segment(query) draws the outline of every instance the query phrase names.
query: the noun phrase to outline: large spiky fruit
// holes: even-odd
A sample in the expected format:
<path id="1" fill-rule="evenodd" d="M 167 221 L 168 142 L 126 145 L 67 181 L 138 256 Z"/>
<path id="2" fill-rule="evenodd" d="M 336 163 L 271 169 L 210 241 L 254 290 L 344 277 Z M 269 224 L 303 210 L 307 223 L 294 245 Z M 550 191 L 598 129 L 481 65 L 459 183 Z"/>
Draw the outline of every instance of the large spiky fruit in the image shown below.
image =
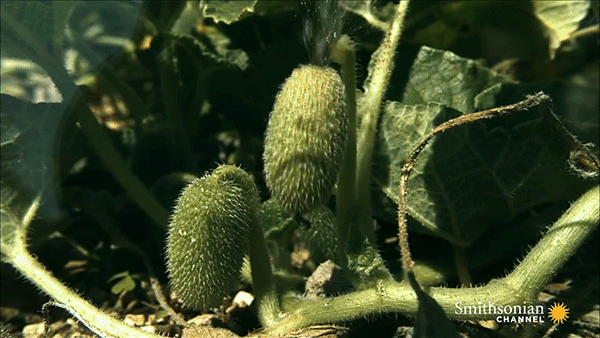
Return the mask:
<path id="1" fill-rule="evenodd" d="M 167 241 L 167 269 L 170 279 L 171 286 L 187 307 L 203 310 L 219 305 L 224 297 L 240 280 L 240 271 L 248 245 L 250 228 L 258 222 L 260 202 L 256 187 L 251 176 L 236 166 L 222 165 L 210 175 L 193 181 L 183 191 L 177 202 L 170 224 Z"/>
<path id="2" fill-rule="evenodd" d="M 337 72 L 331 68 L 309 65 L 304 65 L 294 70 L 277 95 L 273 110 L 270 115 L 266 133 L 264 155 L 264 167 L 267 185 L 271 191 L 272 195 L 284 210 L 291 213 L 303 213 L 324 202 L 332 192 L 342 160 L 342 152 L 346 135 L 347 122 L 343 83 Z"/>

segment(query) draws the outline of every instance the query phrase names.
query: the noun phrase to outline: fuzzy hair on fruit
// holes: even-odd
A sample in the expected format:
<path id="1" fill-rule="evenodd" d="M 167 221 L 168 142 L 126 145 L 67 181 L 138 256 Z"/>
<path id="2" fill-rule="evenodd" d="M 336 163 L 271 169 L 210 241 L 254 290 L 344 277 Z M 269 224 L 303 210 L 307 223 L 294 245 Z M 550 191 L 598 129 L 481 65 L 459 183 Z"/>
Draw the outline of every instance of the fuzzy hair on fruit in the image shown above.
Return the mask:
<path id="1" fill-rule="evenodd" d="M 257 218 L 259 196 L 251 176 L 238 167 L 226 165 L 222 165 L 211 174 L 195 180 L 186 187 L 178 199 L 171 220 L 167 240 L 167 270 L 172 288 L 187 307 L 202 310 L 219 305 L 224 297 L 233 289 L 240 280 L 240 271 L 249 241 L 249 232 Z"/>
<path id="2" fill-rule="evenodd" d="M 272 195 L 284 211 L 291 213 L 303 213 L 324 202 L 330 195 L 335 184 L 342 157 L 342 152 L 346 135 L 347 119 L 343 83 L 337 72 L 329 67 L 310 65 L 303 65 L 294 70 L 289 78 L 284 83 L 276 98 L 273 110 L 270 115 L 265 137 L 264 166 L 267 185 L 271 191 Z"/>

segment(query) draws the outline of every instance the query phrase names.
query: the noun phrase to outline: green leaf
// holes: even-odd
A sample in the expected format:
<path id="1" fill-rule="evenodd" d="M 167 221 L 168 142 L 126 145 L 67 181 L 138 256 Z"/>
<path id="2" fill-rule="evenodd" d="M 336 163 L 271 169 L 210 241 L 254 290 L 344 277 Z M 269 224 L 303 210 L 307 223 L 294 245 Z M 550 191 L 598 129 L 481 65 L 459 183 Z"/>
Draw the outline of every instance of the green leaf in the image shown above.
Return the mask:
<path id="1" fill-rule="evenodd" d="M 274 199 L 270 199 L 262 203 L 262 215 L 263 227 L 270 255 L 273 257 L 273 261 L 278 263 L 275 266 L 291 268 L 290 261 L 290 256 L 291 252 L 290 248 L 293 248 L 293 236 L 294 232 L 299 226 L 292 216 L 283 212 L 280 207 Z"/>
<path id="2" fill-rule="evenodd" d="M 122 279 L 127 277 L 131 275 L 130 274 L 129 270 L 125 270 L 127 271 L 123 271 L 114 275 L 107 280 L 107 282 L 110 282 L 117 279 Z"/>
<path id="3" fill-rule="evenodd" d="M 201 0 L 200 7 L 204 15 L 205 16 L 214 19 L 217 23 L 221 21 L 228 24 L 238 21 L 245 12 L 253 12 L 256 4 L 258 0 L 240 0 L 230 1 Z"/>
<path id="4" fill-rule="evenodd" d="M 71 11 L 80 2 L 74 1 L 3 1 L 1 5 L 2 27 L 1 31 L 2 47 L 2 58 L 13 57 L 30 60 L 38 64 L 51 76 L 53 81 L 62 89 L 62 97 L 70 96 L 70 92 L 65 94 L 64 89 L 60 84 L 63 79 L 58 79 L 56 75 L 61 73 L 63 66 L 63 40 L 68 17 Z"/>
<path id="5" fill-rule="evenodd" d="M 215 71 L 227 68 L 245 70 L 249 64 L 249 59 L 247 54 L 243 50 L 237 49 L 227 49 L 230 41 L 225 35 L 217 31 L 205 35 L 210 45 L 194 37 L 187 35 L 181 35 L 159 34 L 155 39 L 156 48 L 165 51 L 159 56 L 159 62 L 170 64 L 180 76 L 179 72 L 183 72 L 186 70 L 181 66 L 175 67 L 181 58 L 187 61 L 187 57 L 191 58 L 192 66 L 197 68 L 200 73 L 199 76 L 204 77 Z"/>
<path id="6" fill-rule="evenodd" d="M 41 193 L 50 181 L 50 154 L 62 106 L 61 104 L 48 103 L 32 104 L 28 102 L 19 100 L 7 95 L 2 95 L 1 106 L 1 191 L 2 237 L 3 253 L 12 245 L 15 236 L 24 236 L 30 221 L 39 206 L 39 200 Z M 52 207 L 56 203 L 55 199 L 51 198 L 43 202 L 45 208 Z"/>
<path id="7" fill-rule="evenodd" d="M 363 239 L 362 244 L 355 241 L 348 248 L 348 259 L 349 277 L 352 281 L 355 288 L 359 289 L 371 287 L 383 281 L 392 280 L 392 278 L 381 256 L 375 248 L 370 243 L 367 239 Z"/>
<path id="8" fill-rule="evenodd" d="M 136 286 L 134 279 L 130 276 L 129 275 L 119 281 L 115 284 L 113 286 L 111 289 L 111 293 L 118 295 L 119 294 L 124 291 L 128 292 L 134 290 Z"/>
<path id="9" fill-rule="evenodd" d="M 514 58 L 532 60 L 542 60 L 548 58 L 548 45 L 544 28 L 532 12 L 531 3 L 527 1 L 482 1 L 460 0 L 458 1 L 415 1 L 410 4 L 411 10 L 407 19 L 409 23 L 409 29 L 403 37 L 415 43 L 427 45 L 435 48 L 449 50 L 460 55 L 473 58 L 484 58 L 493 64 L 502 60 Z"/>
<path id="10" fill-rule="evenodd" d="M 10 18 L 7 20 L 4 16 L 1 21 L 2 27 L 1 31 L 2 49 L 2 58 L 17 58 L 30 60 L 34 61 L 38 60 L 39 47 L 29 43 L 21 37 L 18 33 L 20 30 L 13 26 L 14 20 L 11 24 Z M 4 13 L 5 16 L 9 15 L 8 13 Z"/>
<path id="11" fill-rule="evenodd" d="M 2 58 L 2 64 L 1 93 L 23 100 L 33 102 L 38 102 L 42 100 L 46 102 L 62 102 L 62 97 L 45 71 L 41 66 L 29 60 L 24 59 Z"/>
<path id="12" fill-rule="evenodd" d="M 534 14 L 546 28 L 550 40 L 549 45 L 551 59 L 554 58 L 555 53 L 562 43 L 570 38 L 571 33 L 577 30 L 581 21 L 587 14 L 590 8 L 590 1 L 572 0 L 556 0 L 552 1 L 546 0 L 532 0 Z"/>
<path id="13" fill-rule="evenodd" d="M 470 113 L 475 111 L 475 97 L 483 90 L 499 83 L 509 82 L 508 79 L 483 66 L 477 61 L 460 57 L 451 52 L 434 49 L 427 47 L 422 47 L 417 55 L 410 73 L 408 81 L 401 102 L 408 105 L 425 104 L 432 102 L 439 103 L 464 113 Z"/>
<path id="14" fill-rule="evenodd" d="M 63 105 L 56 103 L 42 103 L 34 104 L 16 99 L 7 95 L 2 95 L 1 113 L 2 123 L 2 150 L 10 152 L 2 155 L 2 166 L 19 177 L 24 183 L 36 192 L 47 181 L 50 167 L 49 162 L 62 112 Z"/>
<path id="15" fill-rule="evenodd" d="M 11 16 L 40 41 L 46 44 L 50 43 L 54 36 L 54 24 L 53 2 L 32 1 L 3 1 L 1 5 L 1 9 Z"/>
<path id="16" fill-rule="evenodd" d="M 25 215 L 32 212 L 32 207 L 45 189 L 52 182 L 51 155 L 54 145 L 54 140 L 61 116 L 63 105 L 55 103 L 42 103 L 34 104 L 6 95 L 2 95 L 1 104 L 1 123 L 2 139 L 1 153 L 2 227 L 2 237 L 3 245 L 12 240 L 13 236 L 25 234 L 18 231 L 25 231 L 31 220 L 24 220 Z M 46 220 L 50 220 L 56 216 L 56 198 L 48 193 L 43 199 L 41 212 Z M 42 236 L 53 229 L 49 226 L 31 233 L 35 236 Z"/>
<path id="17" fill-rule="evenodd" d="M 424 229 L 455 244 L 466 247 L 492 227 L 511 220 L 518 214 L 531 208 L 548 202 L 566 200 L 581 193 L 586 185 L 568 172 L 566 162 L 570 153 L 551 125 L 543 117 L 543 108 L 536 108 L 490 120 L 456 128 L 435 137 L 419 156 L 408 184 L 407 205 L 409 214 L 420 222 Z M 399 180 L 404 163 L 416 144 L 439 124 L 462 114 L 499 106 L 503 104 L 518 102 L 524 98 L 521 93 L 508 97 L 502 91 L 504 79 L 471 60 L 460 58 L 451 53 L 423 47 L 412 68 L 403 102 L 388 102 L 383 112 L 379 145 L 380 155 L 374 179 L 385 195 L 397 203 Z M 396 206 L 387 205 L 384 214 L 391 220 L 396 220 Z"/>
<path id="18" fill-rule="evenodd" d="M 67 25 L 67 21 L 73 10 L 77 5 L 81 3 L 80 1 L 71 0 L 67 1 L 52 1 L 53 13 L 53 37 L 54 45 L 61 47 L 64 39 L 65 33 L 65 29 Z"/>
<path id="19" fill-rule="evenodd" d="M 10 28 L 18 37 L 21 45 L 25 40 L 33 48 L 44 46 L 49 51 L 57 55 L 62 55 L 62 50 L 55 50 L 61 48 L 68 17 L 73 9 L 80 2 L 76 1 L 3 1 L 1 6 L 3 10 L 22 26 L 18 27 L 12 25 L 8 22 Z M 27 38 L 23 39 L 27 34 L 34 37 L 43 45 L 39 46 L 34 46 Z M 5 21 L 3 24 L 3 40 L 9 29 L 4 28 Z M 21 57 L 24 55 L 12 55 Z"/>
<path id="20" fill-rule="evenodd" d="M 154 322 L 153 324 L 161 321 L 161 319 L 163 319 L 169 316 L 169 313 L 165 310 L 160 310 L 155 313 Z"/>
<path id="21" fill-rule="evenodd" d="M 300 6 L 300 2 L 295 1 L 281 0 L 258 0 L 252 11 L 259 16 L 268 16 L 273 15 L 278 16 L 285 12 L 297 12 Z"/>

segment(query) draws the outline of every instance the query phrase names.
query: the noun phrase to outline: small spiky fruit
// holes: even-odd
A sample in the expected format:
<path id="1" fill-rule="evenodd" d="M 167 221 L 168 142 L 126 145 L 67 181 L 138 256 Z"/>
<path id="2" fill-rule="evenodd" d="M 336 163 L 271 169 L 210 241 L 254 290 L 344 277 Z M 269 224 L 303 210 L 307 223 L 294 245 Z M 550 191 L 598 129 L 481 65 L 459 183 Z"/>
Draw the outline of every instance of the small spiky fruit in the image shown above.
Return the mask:
<path id="1" fill-rule="evenodd" d="M 264 167 L 267 185 L 275 199 L 286 212 L 295 213 L 303 213 L 324 202 L 331 194 L 342 159 L 342 152 L 346 134 L 347 121 L 343 82 L 337 72 L 331 68 L 311 65 L 304 65 L 294 70 L 277 95 L 273 110 L 270 115 L 265 138 Z"/>
<path id="2" fill-rule="evenodd" d="M 249 231 L 258 221 L 260 209 L 258 192 L 251 176 L 237 166 L 221 165 L 211 175 L 195 180 L 186 187 L 179 198 L 170 222 L 167 241 L 167 269 L 170 279 L 171 286 L 187 307 L 203 310 L 219 305 L 224 297 L 241 280 L 240 271 L 249 241 Z"/>

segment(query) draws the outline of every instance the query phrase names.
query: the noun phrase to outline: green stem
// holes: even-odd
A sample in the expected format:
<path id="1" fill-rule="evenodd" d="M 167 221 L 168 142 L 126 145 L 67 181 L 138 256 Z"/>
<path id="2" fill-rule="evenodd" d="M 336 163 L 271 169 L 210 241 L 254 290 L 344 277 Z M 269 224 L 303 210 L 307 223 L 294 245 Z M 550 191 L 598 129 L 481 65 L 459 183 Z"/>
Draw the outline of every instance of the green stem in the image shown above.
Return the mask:
<path id="1" fill-rule="evenodd" d="M 596 186 L 579 198 L 560 218 L 547 232 L 539 242 L 527 255 L 511 274 L 505 278 L 506 284 L 517 290 L 522 290 L 527 298 L 533 297 L 550 279 L 557 271 L 575 252 L 591 232 L 598 226 L 599 218 L 599 208 L 598 203 L 600 199 L 599 187 Z"/>
<path id="2" fill-rule="evenodd" d="M 360 109 L 363 113 L 358 136 L 358 155 L 356 184 L 357 212 L 358 221 L 362 231 L 372 244 L 375 244 L 375 236 L 372 221 L 371 199 L 370 197 L 372 162 L 377 124 L 382 103 L 392 71 L 395 52 L 403 29 L 403 23 L 408 6 L 409 0 L 403 0 L 398 4 L 396 15 L 390 29 L 387 33 L 381 46 L 376 54 L 375 67 L 370 85 L 366 90 Z"/>
<path id="3" fill-rule="evenodd" d="M 143 183 L 129 169 L 126 163 L 112 143 L 104 131 L 94 118 L 89 108 L 80 98 L 76 98 L 76 112 L 78 120 L 87 137 L 89 142 L 96 151 L 107 169 L 114 175 L 116 179 L 121 185 L 141 208 L 149 216 L 162 228 L 166 228 L 168 221 L 168 213 L 166 209 L 162 207 Z M 61 86 L 55 81 L 58 88 L 62 90 Z"/>
<path id="4" fill-rule="evenodd" d="M 141 181 L 128 169 L 127 165 L 102 128 L 97 122 L 89 108 L 81 99 L 76 97 L 75 101 L 77 118 L 92 147 L 95 149 L 105 166 L 136 202 L 160 227 L 165 228 L 168 221 L 168 213 L 157 201 Z M 15 35 L 28 44 L 36 52 L 28 55 L 46 70 L 65 100 L 72 98 L 78 90 L 75 84 L 58 59 L 50 53 L 38 39 L 25 27 L 18 22 L 6 11 L 1 11 L 2 23 L 7 23 L 7 27 L 13 31 Z"/>
<path id="5" fill-rule="evenodd" d="M 143 101 L 130 86 L 116 76 L 114 70 L 108 64 L 104 63 L 100 56 L 85 43 L 77 39 L 73 44 L 76 49 L 93 64 L 98 65 L 98 69 L 100 74 L 105 77 L 108 82 L 112 85 L 121 96 L 128 108 L 139 121 L 143 121 L 148 118 L 150 114 Z"/>
<path id="6" fill-rule="evenodd" d="M 550 208 L 538 213 L 534 221 L 533 219 L 514 223 L 504 226 L 501 231 L 496 232 L 490 236 L 485 236 L 477 240 L 466 250 L 465 254 L 468 258 L 468 264 L 467 268 L 472 271 L 488 265 L 493 262 L 501 261 L 508 257 L 512 257 L 523 248 L 533 241 L 539 240 L 543 234 L 539 232 L 546 229 L 548 223 L 560 216 L 560 212 L 554 208 Z M 442 254 L 425 260 L 416 260 L 413 269 L 418 281 L 422 285 L 432 286 L 437 285 L 457 275 L 457 271 L 452 256 L 446 254 Z M 403 279 L 400 274 L 399 279 Z"/>
<path id="7" fill-rule="evenodd" d="M 355 52 L 353 44 L 349 37 L 345 35 L 339 41 L 335 49 L 335 55 L 334 59 L 341 64 L 341 72 L 342 78 L 345 88 L 345 96 L 348 122 L 347 129 L 347 134 L 342 165 L 338 177 L 336 201 L 337 210 L 338 248 L 338 264 L 344 268 L 347 268 L 347 262 L 346 251 L 351 225 L 355 220 L 354 208 L 355 198 L 356 162 L 356 84 L 355 61 Z"/>
<path id="8" fill-rule="evenodd" d="M 252 278 L 255 301 L 257 305 L 258 318 L 264 327 L 272 327 L 276 322 L 280 312 L 279 301 L 267 246 L 261 223 L 258 222 L 252 227 L 250 235 L 250 250 L 249 255 L 252 274 Z"/>
<path id="9" fill-rule="evenodd" d="M 490 281 L 487 285 L 481 287 L 452 289 L 440 287 L 429 288 L 429 293 L 440 305 L 451 319 L 462 320 L 483 320 L 496 318 L 497 314 L 490 312 L 474 313 L 470 311 L 458 311 L 457 306 L 476 306 L 490 303 L 496 307 L 513 306 L 522 306 L 524 302 L 531 302 L 535 296 L 554 274 L 580 246 L 592 231 L 597 227 L 600 220 L 598 201 L 600 197 L 600 189 L 596 186 L 579 198 L 554 224 L 513 272 L 503 279 Z M 396 312 L 410 314 L 416 314 L 418 307 L 417 297 L 411 287 L 407 282 L 379 281 L 374 287 L 332 298 L 311 302 L 306 302 L 298 306 L 279 321 L 276 328 L 270 330 L 271 335 L 282 334 L 312 325 L 345 321 L 386 312 Z"/>
<path id="10" fill-rule="evenodd" d="M 469 272 L 468 265 L 469 265 L 467 256 L 464 248 L 457 245 L 453 245 L 454 262 L 455 264 L 456 270 L 459 280 L 462 285 L 467 287 L 472 284 L 472 280 Z"/>
<path id="11" fill-rule="evenodd" d="M 168 213 L 166 209 L 162 207 L 147 188 L 129 169 L 125 161 L 120 155 L 115 147 L 102 128 L 95 119 L 88 106 L 84 103 L 80 97 L 74 97 L 75 111 L 77 119 L 88 140 L 101 159 L 106 169 L 110 171 L 121 185 L 148 216 L 154 220 L 156 224 L 162 228 L 166 228 L 168 221 Z M 63 95 L 63 97 L 70 97 L 77 92 L 77 88 L 63 68 L 55 67 L 47 70 L 50 76 Z"/>
<path id="12" fill-rule="evenodd" d="M 178 150 L 181 152 L 185 170 L 193 172 L 197 169 L 193 162 L 193 155 L 190 147 L 190 143 L 187 138 L 187 133 L 181 131 L 186 130 L 182 116 L 182 110 L 181 108 L 178 81 L 177 77 L 174 71 L 175 65 L 171 58 L 174 57 L 174 41 L 168 41 L 166 45 L 158 58 L 157 64 L 159 73 L 167 120 L 172 130 L 172 136 Z"/>
<path id="13" fill-rule="evenodd" d="M 26 249 L 26 245 L 24 231 L 19 230 L 15 237 L 15 243 L 7 260 L 24 276 L 44 292 L 54 299 L 57 305 L 65 309 L 74 316 L 92 331 L 102 337 L 127 338 L 161 338 L 161 336 L 145 332 L 125 324 L 118 319 L 104 313 L 96 307 L 85 300 L 68 288 L 43 267 Z"/>

